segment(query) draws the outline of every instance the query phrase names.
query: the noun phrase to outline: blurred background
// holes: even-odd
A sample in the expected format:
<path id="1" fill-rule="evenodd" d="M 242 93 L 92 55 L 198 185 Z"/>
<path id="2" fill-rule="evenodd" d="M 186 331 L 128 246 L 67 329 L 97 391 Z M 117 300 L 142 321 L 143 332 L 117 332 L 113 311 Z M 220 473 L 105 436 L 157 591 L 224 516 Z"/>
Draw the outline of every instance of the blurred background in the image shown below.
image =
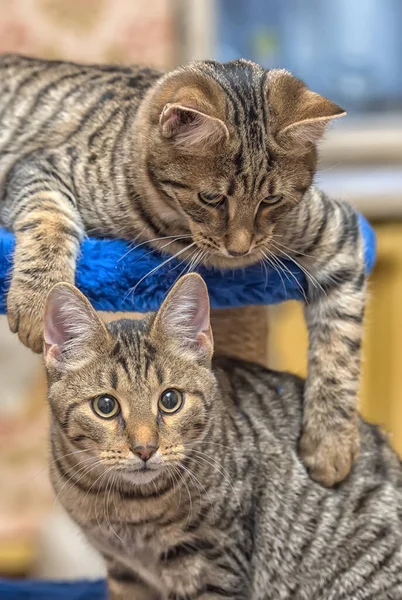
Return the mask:
<path id="1" fill-rule="evenodd" d="M 329 193 L 349 201 L 371 221 L 378 235 L 378 260 L 371 282 L 364 343 L 363 377 L 360 404 L 362 413 L 388 430 L 395 448 L 402 454 L 402 258 L 402 2 L 397 0 L 217 0 L 17 0 L 0 0 L 0 51 L 25 53 L 45 57 L 90 62 L 144 63 L 167 69 L 195 58 L 214 58 L 224 61 L 239 57 L 251 58 L 266 67 L 285 67 L 306 81 L 310 87 L 348 109 L 348 116 L 330 129 L 322 145 L 318 184 Z M 40 359 L 21 346 L 9 332 L 4 316 L 0 321 L 0 374 L 2 385 L 0 400 L 0 576 L 33 576 L 53 578 L 95 577 L 103 573 L 102 565 L 55 502 L 47 478 L 47 408 L 44 400 L 45 384 Z M 267 342 L 271 366 L 304 374 L 306 369 L 307 341 L 301 306 L 293 302 L 269 309 L 270 328 Z"/>

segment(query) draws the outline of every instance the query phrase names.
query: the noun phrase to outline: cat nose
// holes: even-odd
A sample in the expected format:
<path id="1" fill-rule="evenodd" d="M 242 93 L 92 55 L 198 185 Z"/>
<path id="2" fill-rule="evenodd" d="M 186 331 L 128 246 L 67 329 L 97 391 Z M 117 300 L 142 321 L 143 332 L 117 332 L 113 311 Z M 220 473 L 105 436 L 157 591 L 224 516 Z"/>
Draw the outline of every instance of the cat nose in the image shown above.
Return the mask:
<path id="1" fill-rule="evenodd" d="M 239 257 L 244 256 L 249 253 L 252 243 L 253 233 L 247 229 L 240 229 L 233 227 L 228 233 L 225 240 L 225 244 L 226 250 L 228 255 L 234 257 Z"/>
<path id="2" fill-rule="evenodd" d="M 145 462 L 149 460 L 153 454 L 157 451 L 158 447 L 155 445 L 150 445 L 152 444 L 144 446 L 145 445 L 138 445 L 133 448 L 133 452 L 140 458 Z"/>

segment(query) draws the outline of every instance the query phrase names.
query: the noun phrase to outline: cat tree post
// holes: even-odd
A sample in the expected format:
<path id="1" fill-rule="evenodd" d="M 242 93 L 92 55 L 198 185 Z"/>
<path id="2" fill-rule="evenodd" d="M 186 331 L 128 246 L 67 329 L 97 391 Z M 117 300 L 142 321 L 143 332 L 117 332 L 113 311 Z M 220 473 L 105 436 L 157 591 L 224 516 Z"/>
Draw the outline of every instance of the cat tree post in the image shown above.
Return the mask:
<path id="1" fill-rule="evenodd" d="M 267 307 L 254 305 L 245 307 L 222 309 L 216 309 L 211 311 L 211 319 L 215 348 L 215 353 L 258 363 L 268 367 L 268 311 Z"/>

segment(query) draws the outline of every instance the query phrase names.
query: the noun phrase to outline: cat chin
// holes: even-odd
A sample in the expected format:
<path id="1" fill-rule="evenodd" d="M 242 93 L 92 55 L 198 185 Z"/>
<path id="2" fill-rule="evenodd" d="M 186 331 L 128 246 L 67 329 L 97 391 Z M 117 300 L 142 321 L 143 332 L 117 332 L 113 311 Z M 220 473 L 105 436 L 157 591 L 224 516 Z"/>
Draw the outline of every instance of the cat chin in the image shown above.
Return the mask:
<path id="1" fill-rule="evenodd" d="M 203 264 L 204 264 L 218 268 L 229 269 L 233 269 L 245 267 L 256 263 L 260 261 L 261 257 L 256 253 L 252 252 L 242 257 L 236 257 L 236 258 L 217 253 L 213 254 L 204 260 Z"/>
<path id="2" fill-rule="evenodd" d="M 159 476 L 161 471 L 158 469 L 148 469 L 146 470 L 139 470 L 127 472 L 125 474 L 125 478 L 131 482 L 137 485 L 142 485 L 147 484 L 154 480 Z"/>

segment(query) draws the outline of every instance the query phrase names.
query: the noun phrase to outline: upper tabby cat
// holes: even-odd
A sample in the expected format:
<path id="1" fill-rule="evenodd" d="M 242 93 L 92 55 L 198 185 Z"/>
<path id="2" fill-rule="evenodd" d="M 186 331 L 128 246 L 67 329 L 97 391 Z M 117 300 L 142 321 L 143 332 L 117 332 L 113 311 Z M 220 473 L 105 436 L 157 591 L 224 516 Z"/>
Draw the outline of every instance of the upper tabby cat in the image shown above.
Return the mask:
<path id="1" fill-rule="evenodd" d="M 45 326 L 45 350 L 51 412 L 52 480 L 59 499 L 105 558 L 108 568 L 110 596 L 113 600 L 219 600 L 400 600 L 402 596 L 402 471 L 400 461 L 375 427 L 361 421 L 362 449 L 348 479 L 335 489 L 326 489 L 310 479 L 295 453 L 301 426 L 303 382 L 294 376 L 272 372 L 256 365 L 225 359 L 216 360 L 211 368 L 212 342 L 207 291 L 200 277 L 192 273 L 178 282 L 156 315 L 145 322 L 123 320 L 104 326 L 84 297 L 72 287 L 61 283 L 50 293 Z"/>
<path id="2" fill-rule="evenodd" d="M 42 347 L 42 313 L 48 290 L 59 281 L 73 282 L 77 254 L 84 231 L 98 235 L 147 240 L 161 248 L 204 263 L 233 267 L 266 259 L 277 267 L 285 256 L 300 263 L 308 271 L 309 287 L 306 303 L 306 318 L 310 334 L 309 371 L 305 394 L 304 433 L 301 442 L 301 455 L 315 478 L 330 486 L 346 476 L 359 447 L 356 406 L 360 367 L 360 348 L 365 295 L 364 255 L 357 219 L 350 206 L 329 199 L 311 186 L 316 167 L 316 143 L 328 121 L 345 113 L 338 106 L 307 89 L 304 84 L 284 70 L 267 70 L 242 59 L 226 64 L 209 61 L 195 63 L 164 75 L 147 68 L 80 65 L 8 55 L 0 58 L 0 220 L 17 235 L 13 275 L 8 300 L 8 316 L 11 329 L 17 331 L 22 341 L 38 352 Z"/>

